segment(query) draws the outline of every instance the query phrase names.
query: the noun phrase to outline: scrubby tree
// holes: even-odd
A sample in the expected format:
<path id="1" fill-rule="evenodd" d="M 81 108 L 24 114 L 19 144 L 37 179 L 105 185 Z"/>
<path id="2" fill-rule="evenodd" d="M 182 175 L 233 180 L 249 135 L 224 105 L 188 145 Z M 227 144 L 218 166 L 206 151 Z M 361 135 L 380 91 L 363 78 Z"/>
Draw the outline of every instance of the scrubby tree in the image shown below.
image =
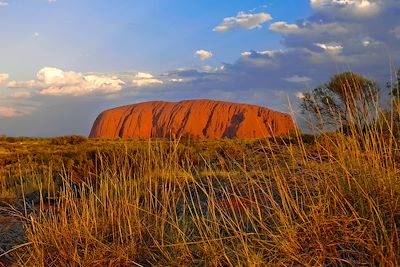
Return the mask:
<path id="1" fill-rule="evenodd" d="M 387 83 L 387 87 L 390 91 L 390 94 L 397 99 L 400 97 L 400 68 L 399 68 L 396 74 L 395 80 Z"/>
<path id="2" fill-rule="evenodd" d="M 376 82 L 356 73 L 350 72 L 344 72 L 331 77 L 329 82 L 319 86 L 311 91 L 304 93 L 300 107 L 304 113 L 308 113 L 318 120 L 323 124 L 337 126 L 347 126 L 354 122 L 361 123 L 366 122 L 369 115 L 371 115 L 377 103 L 379 94 L 379 87 Z"/>
<path id="3" fill-rule="evenodd" d="M 377 124 L 383 134 L 393 137 L 397 139 L 400 135 L 400 67 L 397 72 L 395 77 L 391 81 L 387 82 L 387 87 L 391 96 L 390 109 L 384 109 L 380 115 L 377 120 Z"/>

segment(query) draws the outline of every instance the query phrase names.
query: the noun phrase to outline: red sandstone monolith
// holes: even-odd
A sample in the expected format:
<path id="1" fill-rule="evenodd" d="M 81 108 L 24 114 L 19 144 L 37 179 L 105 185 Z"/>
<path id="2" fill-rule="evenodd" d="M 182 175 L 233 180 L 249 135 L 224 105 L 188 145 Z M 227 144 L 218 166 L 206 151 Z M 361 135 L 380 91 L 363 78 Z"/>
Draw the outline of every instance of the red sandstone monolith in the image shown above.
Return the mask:
<path id="1" fill-rule="evenodd" d="M 290 115 L 284 113 L 273 111 L 267 108 L 254 105 L 233 103 L 229 102 L 206 100 L 188 100 L 179 102 L 169 102 L 157 101 L 141 103 L 115 108 L 102 112 L 97 118 L 94 123 L 89 138 L 172 138 L 189 137 L 204 139 L 232 138 L 249 139 L 286 134 L 296 127 Z"/>

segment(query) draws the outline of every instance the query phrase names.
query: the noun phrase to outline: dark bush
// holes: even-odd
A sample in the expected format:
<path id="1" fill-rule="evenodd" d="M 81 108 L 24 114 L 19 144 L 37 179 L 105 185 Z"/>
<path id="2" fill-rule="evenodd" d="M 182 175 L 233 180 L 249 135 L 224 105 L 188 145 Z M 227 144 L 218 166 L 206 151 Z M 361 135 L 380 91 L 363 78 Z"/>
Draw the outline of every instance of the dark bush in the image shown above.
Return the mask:
<path id="1" fill-rule="evenodd" d="M 75 135 L 70 135 L 72 136 L 57 137 L 52 139 L 50 143 L 52 145 L 76 145 L 84 143 L 87 141 L 87 138 L 83 136 Z"/>

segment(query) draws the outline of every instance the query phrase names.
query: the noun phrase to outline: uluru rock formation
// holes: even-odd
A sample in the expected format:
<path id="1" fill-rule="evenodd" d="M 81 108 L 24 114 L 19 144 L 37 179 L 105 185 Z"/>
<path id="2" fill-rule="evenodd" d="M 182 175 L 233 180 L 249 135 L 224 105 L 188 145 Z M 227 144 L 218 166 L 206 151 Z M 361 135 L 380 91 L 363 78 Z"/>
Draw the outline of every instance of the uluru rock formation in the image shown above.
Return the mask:
<path id="1" fill-rule="evenodd" d="M 89 138 L 165 138 L 171 137 L 176 138 L 189 136 L 202 139 L 233 138 L 247 139 L 256 138 L 262 138 L 268 136 L 285 134 L 295 128 L 292 118 L 287 114 L 274 111 L 260 106 L 219 101 L 205 100 L 187 100 L 179 102 L 171 102 L 155 101 L 136 104 L 115 108 L 102 112 L 95 121 L 91 130 Z"/>

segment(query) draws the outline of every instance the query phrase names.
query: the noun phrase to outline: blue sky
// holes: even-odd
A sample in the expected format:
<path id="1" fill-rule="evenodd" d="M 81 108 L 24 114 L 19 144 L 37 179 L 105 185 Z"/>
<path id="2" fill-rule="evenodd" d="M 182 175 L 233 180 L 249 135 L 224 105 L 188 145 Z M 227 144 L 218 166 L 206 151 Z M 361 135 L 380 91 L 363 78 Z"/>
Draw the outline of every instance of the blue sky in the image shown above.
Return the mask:
<path id="1" fill-rule="evenodd" d="M 0 0 L 0 134 L 31 136 L 49 136 L 73 134 L 87 135 L 96 116 L 102 110 L 121 105 L 150 100 L 167 100 L 174 101 L 193 98 L 206 98 L 258 104 L 282 111 L 288 111 L 288 99 L 295 104 L 302 91 L 308 90 L 327 80 L 333 73 L 351 69 L 383 83 L 391 77 L 391 68 L 399 67 L 400 53 L 400 2 L 396 0 L 253 0 L 204 0 L 200 1 L 162 0 L 130 1 L 122 0 L 106 1 L 84 0 Z"/>

